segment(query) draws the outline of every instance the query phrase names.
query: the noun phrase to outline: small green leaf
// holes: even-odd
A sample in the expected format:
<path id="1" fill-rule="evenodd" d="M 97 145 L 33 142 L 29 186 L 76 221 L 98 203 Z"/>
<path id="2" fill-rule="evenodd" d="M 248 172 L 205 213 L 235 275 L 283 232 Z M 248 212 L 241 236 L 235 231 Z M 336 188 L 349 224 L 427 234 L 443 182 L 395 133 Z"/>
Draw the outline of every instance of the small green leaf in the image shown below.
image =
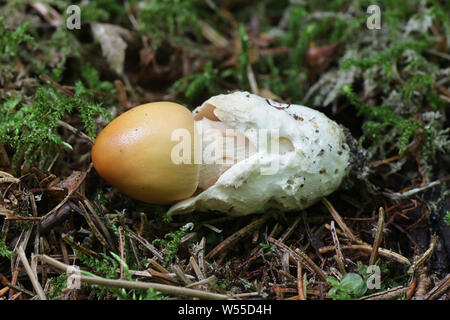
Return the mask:
<path id="1" fill-rule="evenodd" d="M 341 281 L 340 286 L 342 290 L 350 294 L 355 297 L 359 297 L 363 295 L 367 291 L 367 287 L 366 283 L 360 275 L 355 273 L 347 273 Z"/>
<path id="2" fill-rule="evenodd" d="M 338 287 L 340 286 L 340 282 L 336 279 L 332 277 L 327 277 L 327 282 L 331 284 L 334 287 Z"/>

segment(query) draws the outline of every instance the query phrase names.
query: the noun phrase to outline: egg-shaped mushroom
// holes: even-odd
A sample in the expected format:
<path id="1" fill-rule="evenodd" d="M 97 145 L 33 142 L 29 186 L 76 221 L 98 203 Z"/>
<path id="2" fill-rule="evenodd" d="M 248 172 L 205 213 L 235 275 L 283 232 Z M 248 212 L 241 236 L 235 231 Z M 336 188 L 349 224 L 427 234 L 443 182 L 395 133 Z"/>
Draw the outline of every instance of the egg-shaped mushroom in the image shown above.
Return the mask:
<path id="1" fill-rule="evenodd" d="M 170 102 L 155 102 L 138 106 L 127 111 L 116 118 L 101 131 L 94 143 L 91 154 L 94 167 L 103 178 L 124 193 L 133 198 L 146 202 L 158 204 L 166 204 L 185 199 L 191 196 L 197 190 L 199 175 L 199 166 L 194 163 L 194 145 L 191 143 L 191 160 L 184 163 L 173 163 L 172 158 L 172 149 L 179 143 L 172 139 L 173 132 L 178 129 L 183 129 L 193 137 L 196 130 L 193 117 L 189 109 L 181 105 Z"/>
<path id="2" fill-rule="evenodd" d="M 257 146 L 256 151 L 249 153 L 247 157 L 231 166 L 219 176 L 215 183 L 205 190 L 188 199 L 176 203 L 168 211 L 170 215 L 187 213 L 195 211 L 217 211 L 233 215 L 245 215 L 272 209 L 282 212 L 304 209 L 337 190 L 350 169 L 350 149 L 346 143 L 344 133 L 341 127 L 322 113 L 313 109 L 300 105 L 279 103 L 247 92 L 235 92 L 228 94 L 222 94 L 210 98 L 193 111 L 195 119 L 204 117 L 220 122 L 246 136 L 251 145 Z M 262 140 L 274 140 L 276 148 L 260 147 Z M 273 132 L 275 137 L 261 138 L 260 132 Z"/>
<path id="3" fill-rule="evenodd" d="M 153 203 L 173 203 L 168 214 L 178 214 L 196 211 L 218 211 L 233 215 L 245 215 L 270 209 L 288 211 L 306 208 L 337 189 L 349 171 L 350 152 L 345 140 L 343 130 L 333 121 L 320 112 L 304 106 L 280 103 L 246 92 L 235 92 L 211 97 L 191 113 L 188 109 L 178 104 L 167 102 L 150 103 L 129 110 L 111 122 L 98 136 L 92 150 L 93 163 L 100 175 L 127 195 L 142 201 Z M 172 133 L 183 128 L 189 137 L 180 142 Z M 180 154 L 180 145 L 183 161 L 174 161 L 174 155 Z"/>

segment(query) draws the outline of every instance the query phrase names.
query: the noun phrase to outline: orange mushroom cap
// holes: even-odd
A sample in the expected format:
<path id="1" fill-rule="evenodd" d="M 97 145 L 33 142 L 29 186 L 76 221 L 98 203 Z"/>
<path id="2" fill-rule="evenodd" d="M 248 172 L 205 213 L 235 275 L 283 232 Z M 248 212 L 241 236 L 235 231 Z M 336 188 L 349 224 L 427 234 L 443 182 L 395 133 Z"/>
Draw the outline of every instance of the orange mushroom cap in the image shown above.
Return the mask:
<path id="1" fill-rule="evenodd" d="M 167 204 L 188 198 L 195 192 L 199 181 L 199 167 L 194 162 L 194 144 L 192 140 L 191 147 L 192 161 L 188 164 L 184 163 L 176 164 L 172 161 L 171 154 L 173 147 L 179 143 L 171 139 L 174 130 L 183 128 L 187 130 L 193 139 L 196 133 L 194 119 L 190 111 L 184 106 L 170 102 L 155 102 L 138 106 L 122 114 L 105 127 L 95 140 L 91 153 L 94 166 L 98 173 L 107 181 L 130 197 L 146 202 L 160 204 Z"/>

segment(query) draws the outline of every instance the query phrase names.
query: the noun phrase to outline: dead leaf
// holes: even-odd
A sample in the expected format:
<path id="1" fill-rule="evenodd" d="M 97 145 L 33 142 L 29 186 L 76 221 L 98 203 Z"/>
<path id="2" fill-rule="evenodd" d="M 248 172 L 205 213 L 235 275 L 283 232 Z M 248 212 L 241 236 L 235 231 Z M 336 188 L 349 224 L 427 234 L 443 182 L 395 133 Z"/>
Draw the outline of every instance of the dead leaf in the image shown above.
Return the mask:
<path id="1" fill-rule="evenodd" d="M 59 27 L 63 24 L 63 20 L 60 14 L 53 8 L 49 5 L 41 2 L 33 2 L 35 3 L 30 3 L 30 7 L 31 5 L 51 26 L 55 27 Z"/>
<path id="2" fill-rule="evenodd" d="M 132 33 L 128 30 L 118 26 L 110 24 L 102 23 L 91 23 L 91 29 L 95 38 L 99 41 L 101 46 L 102 52 L 111 68 L 117 73 L 122 76 L 123 72 L 123 66 L 125 58 L 125 51 L 127 47 L 125 40 L 133 38 Z"/>

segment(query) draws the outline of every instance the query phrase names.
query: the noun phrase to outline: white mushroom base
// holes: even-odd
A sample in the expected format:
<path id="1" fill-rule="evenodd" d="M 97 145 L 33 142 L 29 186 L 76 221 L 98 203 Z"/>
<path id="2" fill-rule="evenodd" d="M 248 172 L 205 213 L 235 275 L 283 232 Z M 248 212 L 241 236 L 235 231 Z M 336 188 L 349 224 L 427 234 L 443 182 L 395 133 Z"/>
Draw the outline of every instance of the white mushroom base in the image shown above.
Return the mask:
<path id="1" fill-rule="evenodd" d="M 279 152 L 260 148 L 245 159 L 233 165 L 223 172 L 213 184 L 193 197 L 174 204 L 167 213 L 172 215 L 193 212 L 217 211 L 233 215 L 246 215 L 273 209 L 283 212 L 304 209 L 337 190 L 349 170 L 349 148 L 345 142 L 344 133 L 340 127 L 322 113 L 304 106 L 283 104 L 245 92 L 233 92 L 235 93 L 213 96 L 193 111 L 194 116 L 202 113 L 211 114 L 226 125 L 243 133 L 254 146 L 258 146 L 258 135 L 253 133 L 260 129 L 279 131 Z M 279 169 L 273 174 L 262 174 L 265 168 L 269 168 L 276 163 Z"/>

